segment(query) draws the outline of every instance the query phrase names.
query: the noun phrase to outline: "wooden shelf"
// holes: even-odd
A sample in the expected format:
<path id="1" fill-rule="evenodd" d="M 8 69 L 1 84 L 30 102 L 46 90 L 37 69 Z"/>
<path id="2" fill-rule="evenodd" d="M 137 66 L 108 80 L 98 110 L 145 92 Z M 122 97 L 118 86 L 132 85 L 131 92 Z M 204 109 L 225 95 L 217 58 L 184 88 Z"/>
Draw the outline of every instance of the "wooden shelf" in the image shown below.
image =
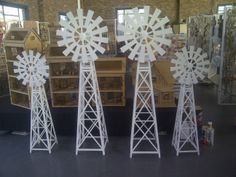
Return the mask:
<path id="1" fill-rule="evenodd" d="M 78 93 L 78 90 L 72 90 L 66 89 L 68 90 L 61 90 L 53 91 L 52 94 L 63 94 L 74 93 Z"/>
<path id="2" fill-rule="evenodd" d="M 126 71 L 126 58 L 124 57 L 108 57 L 104 58 L 99 58 L 95 63 L 97 73 L 125 73 Z"/>
<path id="3" fill-rule="evenodd" d="M 11 99 L 11 103 L 14 105 L 24 108 L 28 108 L 30 107 L 29 104 L 30 100 L 29 102 L 29 96 L 26 94 L 19 93 L 11 90 L 10 93 Z"/>
<path id="4" fill-rule="evenodd" d="M 53 107 L 77 107 L 78 101 L 78 94 L 76 93 L 70 93 L 66 92 L 68 93 L 51 93 L 52 99 L 52 103 Z"/>
<path id="5" fill-rule="evenodd" d="M 49 79 L 49 83 L 51 92 L 52 104 L 55 107 L 77 107 L 78 101 L 78 95 L 79 73 L 79 63 L 76 63 L 71 60 L 71 57 L 65 57 L 62 52 L 64 49 L 63 47 L 59 47 L 55 45 L 51 45 L 47 53 L 47 60 L 49 64 L 50 74 Z M 125 106 L 125 80 L 126 62 L 126 58 L 122 57 L 111 57 L 109 58 L 99 58 L 95 63 L 97 74 L 99 86 L 102 98 L 103 106 Z"/>
<path id="6" fill-rule="evenodd" d="M 123 92 L 123 90 L 101 90 L 100 88 L 100 92 L 108 92 L 106 93 L 112 92 L 116 93 L 117 92 Z"/>
<path id="7" fill-rule="evenodd" d="M 59 76 L 60 75 L 56 76 L 51 76 L 51 79 L 69 79 L 70 78 L 74 79 L 79 78 L 79 76 L 73 75 L 69 75 L 65 76 L 67 75 Z"/>
<path id="8" fill-rule="evenodd" d="M 26 92 L 23 90 L 17 90 L 11 89 L 11 92 L 19 93 L 20 94 L 27 95 L 28 97 L 28 92 Z"/>

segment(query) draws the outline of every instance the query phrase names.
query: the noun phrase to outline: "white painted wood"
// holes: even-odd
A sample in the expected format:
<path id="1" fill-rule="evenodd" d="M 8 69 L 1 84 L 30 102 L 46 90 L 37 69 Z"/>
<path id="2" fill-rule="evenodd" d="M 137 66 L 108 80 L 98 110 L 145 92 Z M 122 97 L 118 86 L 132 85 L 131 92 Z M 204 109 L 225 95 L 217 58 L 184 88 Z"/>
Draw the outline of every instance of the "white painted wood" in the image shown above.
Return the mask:
<path id="1" fill-rule="evenodd" d="M 94 61 L 91 61 L 87 63 L 80 63 L 80 73 L 79 94 L 79 98 L 78 115 L 77 126 L 76 149 L 76 155 L 80 151 L 102 151 L 102 154 L 105 155 L 105 148 L 108 141 L 108 137 L 106 127 L 104 115 L 102 105 L 100 93 L 98 85 Z"/>
<path id="2" fill-rule="evenodd" d="M 151 70 L 150 65 L 151 61 L 156 60 L 156 55 L 164 55 L 165 51 L 162 47 L 166 45 L 170 45 L 171 41 L 165 36 L 172 33 L 172 28 L 164 26 L 169 22 L 168 17 L 162 18 L 164 19 L 158 18 L 161 12 L 159 9 L 155 9 L 154 14 L 150 14 L 150 6 L 144 6 L 144 14 L 138 14 L 138 8 L 133 8 L 134 15 L 133 17 L 125 16 L 125 20 L 127 24 L 124 26 L 119 24 L 118 29 L 122 35 L 117 36 L 117 42 L 124 42 L 124 45 L 120 48 L 122 52 L 130 51 L 128 58 L 132 60 L 137 60 L 138 62 L 137 68 L 135 90 L 133 110 L 132 121 L 131 137 L 130 142 L 130 157 L 131 159 L 133 154 L 156 154 L 161 158 L 158 133 L 157 126 L 155 105 Z"/>
<path id="3" fill-rule="evenodd" d="M 94 61 L 98 58 L 96 52 L 104 53 L 105 51 L 101 44 L 104 43 L 108 43 L 108 38 L 103 35 L 108 32 L 107 26 L 100 27 L 103 20 L 99 15 L 95 20 L 93 17 L 94 12 L 90 10 L 88 11 L 87 15 L 83 16 L 83 9 L 77 9 L 77 16 L 74 16 L 72 12 L 67 13 L 68 20 L 66 21 L 61 20 L 59 23 L 63 28 L 57 31 L 57 35 L 62 37 L 62 40 L 58 41 L 58 46 L 64 46 L 67 48 L 63 52 L 64 55 L 67 56 L 72 53 L 72 60 L 76 62 L 85 62 Z"/>
<path id="4" fill-rule="evenodd" d="M 48 76 L 48 67 L 46 63 L 45 57 L 38 53 L 34 54 L 33 50 L 29 50 L 29 52 L 23 51 L 22 54 L 17 56 L 17 61 L 13 63 L 16 68 L 14 71 L 17 75 L 17 79 L 22 81 L 23 84 L 29 86 L 31 91 L 31 116 L 30 139 L 30 153 L 35 150 L 36 151 L 48 151 L 50 154 L 54 145 L 58 142 L 51 115 L 46 95 L 44 87 L 44 83 L 45 83 Z"/>
<path id="5" fill-rule="evenodd" d="M 185 47 L 183 48 L 181 52 L 177 52 L 176 55 L 177 58 L 172 59 L 171 62 L 175 65 L 169 70 L 173 71 L 173 77 L 181 84 L 185 84 L 190 85 L 198 83 L 198 80 L 203 80 L 208 71 L 209 66 L 210 64 L 206 53 L 202 53 L 202 49 L 198 48 L 195 52 L 194 46 L 190 46 L 189 50 Z"/>
<path id="6" fill-rule="evenodd" d="M 198 136 L 196 114 L 196 110 L 194 97 L 193 84 L 198 83 L 198 80 L 202 80 L 208 72 L 209 62 L 206 58 L 207 56 L 204 52 L 202 55 L 202 49 L 198 48 L 195 52 L 194 46 L 190 46 L 189 49 L 185 48 L 182 49 L 182 52 L 177 52 L 176 55 L 177 58 L 170 60 L 174 66 L 170 69 L 173 73 L 173 77 L 178 80 L 181 85 L 180 90 L 177 110 L 172 143 L 176 151 L 177 157 L 181 153 L 195 153 L 200 154 Z"/>
<path id="7" fill-rule="evenodd" d="M 130 157 L 131 159 L 133 154 L 156 154 L 161 157 L 159 141 L 158 133 L 157 120 L 155 106 L 153 87 L 150 62 L 142 63 L 138 62 L 137 67 L 135 90 L 133 109 L 132 120 L 131 136 L 130 143 Z"/>
<path id="8" fill-rule="evenodd" d="M 68 21 L 60 21 L 60 23 L 64 29 L 58 30 L 57 35 L 61 36 L 62 40 L 57 42 L 59 46 L 65 46 L 66 48 L 63 53 L 63 54 L 67 56 L 72 53 L 72 60 L 76 62 L 80 62 L 80 72 L 78 110 L 77 124 L 76 147 L 76 156 L 79 151 L 101 151 L 104 156 L 105 154 L 105 149 L 108 139 L 105 121 L 102 104 L 98 83 L 94 61 L 98 58 L 96 52 L 104 53 L 105 49 L 102 47 L 102 43 L 108 43 L 108 38 L 103 36 L 108 30 L 107 26 L 100 27 L 103 20 L 100 16 L 93 20 L 93 16 L 94 12 L 89 10 L 86 16 L 83 15 L 83 9 L 77 9 L 77 15 L 75 18 L 71 12 L 67 13 Z"/>
<path id="9" fill-rule="evenodd" d="M 167 17 L 159 18 L 161 11 L 156 8 L 154 14 L 150 14 L 150 6 L 144 6 L 144 14 L 137 14 L 138 8 L 133 8 L 134 15 L 133 17 L 125 16 L 125 21 L 127 22 L 126 26 L 119 24 L 118 29 L 123 35 L 117 36 L 117 41 L 126 43 L 120 48 L 122 52 L 130 51 L 131 52 L 128 58 L 132 60 L 139 60 L 140 62 L 151 61 L 156 60 L 155 54 L 165 55 L 165 51 L 162 47 L 165 45 L 169 46 L 172 42 L 165 36 L 172 33 L 172 28 L 164 26 L 170 21 Z"/>

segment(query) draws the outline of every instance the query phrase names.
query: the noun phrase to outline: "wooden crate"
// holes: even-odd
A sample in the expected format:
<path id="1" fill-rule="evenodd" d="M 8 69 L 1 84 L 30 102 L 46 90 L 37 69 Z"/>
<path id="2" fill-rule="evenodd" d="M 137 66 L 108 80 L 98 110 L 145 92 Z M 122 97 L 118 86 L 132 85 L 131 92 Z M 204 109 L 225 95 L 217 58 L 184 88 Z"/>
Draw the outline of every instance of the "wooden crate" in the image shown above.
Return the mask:
<path id="1" fill-rule="evenodd" d="M 42 48 L 41 41 L 38 35 L 35 31 L 31 29 L 13 28 L 6 33 L 4 40 L 4 44 L 6 61 L 8 77 L 9 90 L 11 98 L 11 103 L 14 105 L 21 106 L 19 107 L 29 108 L 30 93 L 28 88 L 27 87 L 22 85 L 22 81 L 18 81 L 16 78 L 16 74 L 14 73 L 14 69 L 13 62 L 16 61 L 16 56 L 22 53 L 22 51 L 27 50 L 33 50 L 39 52 L 41 52 Z"/>

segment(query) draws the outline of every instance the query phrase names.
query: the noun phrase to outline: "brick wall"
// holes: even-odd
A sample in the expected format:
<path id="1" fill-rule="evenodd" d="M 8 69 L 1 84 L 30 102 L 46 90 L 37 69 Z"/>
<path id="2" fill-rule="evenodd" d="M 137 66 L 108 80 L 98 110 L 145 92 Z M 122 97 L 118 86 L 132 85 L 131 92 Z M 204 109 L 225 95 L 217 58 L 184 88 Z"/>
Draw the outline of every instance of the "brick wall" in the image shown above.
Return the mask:
<path id="1" fill-rule="evenodd" d="M 96 14 L 101 16 L 104 18 L 116 18 L 116 8 L 134 7 L 138 6 L 149 5 L 154 9 L 154 8 L 158 8 L 162 10 L 162 15 L 168 16 L 171 21 L 172 22 L 176 22 L 178 19 L 178 12 L 179 14 L 179 18 L 184 19 L 190 16 L 192 16 L 200 14 L 209 14 L 216 13 L 217 11 L 217 5 L 219 4 L 232 3 L 232 2 L 236 3 L 236 0 L 138 0 L 114 0 L 116 1 L 108 0 L 83 0 L 83 4 L 82 5 L 85 10 L 90 9 L 94 10 Z M 178 5 L 177 1 L 179 1 L 180 9 L 179 7 L 179 12 L 178 11 L 177 5 Z"/>
<path id="2" fill-rule="evenodd" d="M 82 0 L 82 6 L 85 10 L 90 9 L 95 11 L 95 16 L 99 15 L 106 19 L 111 19 L 116 18 L 116 9 L 118 8 L 137 7 L 135 6 L 151 5 L 152 9 L 157 8 L 162 9 L 162 16 L 167 16 L 172 22 L 176 22 L 178 18 L 178 10 L 177 5 L 178 5 L 177 1 L 179 1 L 180 8 L 179 11 L 179 15 L 180 19 L 184 19 L 190 16 L 201 14 L 205 14 L 216 13 L 217 8 L 217 4 L 222 4 L 236 2 L 236 0 Z M 4 1 L 9 2 L 27 5 L 29 9 L 29 15 L 31 20 L 47 21 L 51 23 L 58 24 L 58 13 L 61 12 L 73 11 L 75 13 L 77 6 L 77 0 L 6 0 Z"/>
<path id="3" fill-rule="evenodd" d="M 76 12 L 77 6 L 77 0 L 43 0 L 43 4 L 44 20 L 45 21 L 55 24 L 57 24 L 59 19 L 59 12 L 65 12 L 72 11 L 74 13 Z"/>
<path id="4" fill-rule="evenodd" d="M 116 9 L 119 8 L 126 8 L 131 7 L 131 8 L 139 6 L 149 5 L 153 8 L 151 9 L 158 8 L 163 11 L 162 12 L 163 17 L 164 16 L 168 16 L 172 23 L 176 20 L 177 16 L 177 1 L 173 0 L 95 0 L 84 0 L 82 5 L 85 10 L 89 9 L 94 10 L 96 15 L 102 16 L 105 20 L 106 19 L 116 18 Z"/>

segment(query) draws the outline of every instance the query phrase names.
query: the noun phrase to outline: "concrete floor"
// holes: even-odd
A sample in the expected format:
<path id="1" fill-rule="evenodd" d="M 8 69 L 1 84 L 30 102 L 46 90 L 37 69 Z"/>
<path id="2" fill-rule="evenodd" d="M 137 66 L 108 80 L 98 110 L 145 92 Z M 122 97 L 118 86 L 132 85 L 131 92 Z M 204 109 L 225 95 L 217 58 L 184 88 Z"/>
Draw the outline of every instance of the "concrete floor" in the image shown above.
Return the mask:
<path id="1" fill-rule="evenodd" d="M 110 137 L 110 141 L 106 150 L 106 156 L 96 152 L 87 152 L 79 153 L 78 157 L 75 154 L 75 137 L 65 137 L 59 136 L 59 144 L 55 147 L 50 155 L 46 152 L 37 152 L 29 153 L 29 136 L 20 136 L 7 134 L 0 136 L 0 177 L 236 177 L 236 127 L 233 126 L 233 118 L 236 117 L 236 111 L 235 106 L 220 106 L 216 104 L 216 88 L 207 86 L 198 86 L 196 89 L 196 102 L 203 107 L 205 120 L 212 120 L 215 128 L 215 143 L 214 147 L 200 145 L 201 153 L 199 157 L 197 154 L 182 154 L 178 157 L 175 156 L 175 152 L 171 146 L 171 135 L 164 135 L 160 136 L 160 141 L 162 157 L 160 160 L 157 156 L 149 155 L 136 155 L 131 159 L 129 159 L 129 137 Z"/>

